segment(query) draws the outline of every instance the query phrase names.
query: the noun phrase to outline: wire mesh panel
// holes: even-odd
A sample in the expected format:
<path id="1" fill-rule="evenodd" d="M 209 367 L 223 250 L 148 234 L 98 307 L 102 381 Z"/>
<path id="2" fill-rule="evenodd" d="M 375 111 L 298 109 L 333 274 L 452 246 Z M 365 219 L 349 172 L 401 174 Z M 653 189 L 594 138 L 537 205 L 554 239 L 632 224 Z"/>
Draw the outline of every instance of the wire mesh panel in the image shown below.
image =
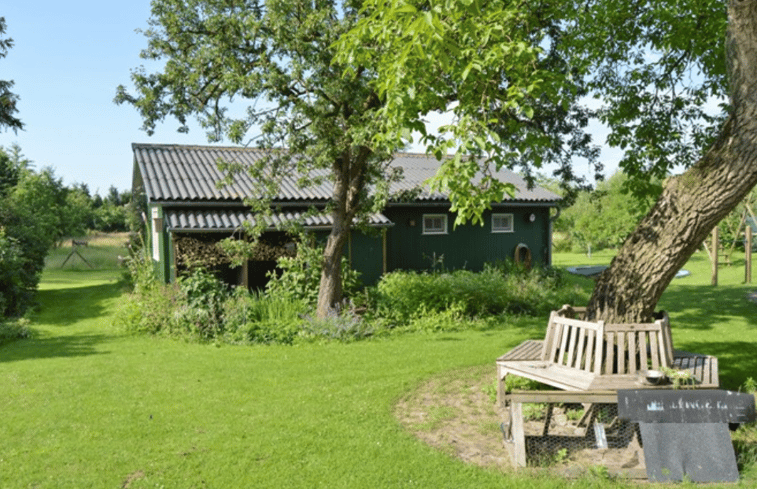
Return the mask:
<path id="1" fill-rule="evenodd" d="M 632 477 L 641 476 L 645 473 L 642 447 L 638 423 L 623 421 L 618 418 L 617 404 L 568 404 L 524 403 L 522 411 L 526 458 L 526 465 L 538 467 L 562 465 L 569 466 L 602 466 L 612 473 L 625 473 Z"/>

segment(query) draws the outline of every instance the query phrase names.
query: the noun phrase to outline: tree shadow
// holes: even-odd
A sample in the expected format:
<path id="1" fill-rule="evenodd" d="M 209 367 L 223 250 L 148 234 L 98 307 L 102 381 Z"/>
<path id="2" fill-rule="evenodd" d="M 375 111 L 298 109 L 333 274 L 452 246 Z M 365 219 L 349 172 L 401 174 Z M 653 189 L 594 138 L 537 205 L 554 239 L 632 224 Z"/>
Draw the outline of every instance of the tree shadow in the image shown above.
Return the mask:
<path id="1" fill-rule="evenodd" d="M 34 315 L 33 322 L 55 326 L 69 326 L 84 320 L 108 317 L 112 312 L 111 302 L 124 293 L 120 283 L 108 283 L 88 286 L 68 288 L 43 290 L 38 292 L 37 300 L 38 304 L 37 311 Z"/>
<path id="2" fill-rule="evenodd" d="M 84 356 L 107 353 L 97 349 L 97 345 L 109 340 L 113 335 L 107 333 L 113 310 L 113 303 L 122 293 L 122 286 L 118 282 L 38 291 L 36 312 L 31 317 L 32 337 L 9 342 L 0 346 L 0 363 L 32 359 Z M 85 321 L 91 321 L 96 319 L 103 321 L 88 325 L 84 324 L 77 328 L 71 327 Z"/>
<path id="3" fill-rule="evenodd" d="M 671 316 L 671 323 L 674 333 L 677 326 L 703 331 L 715 329 L 718 324 L 730 322 L 734 317 L 753 317 L 757 311 L 757 304 L 747 299 L 748 291 L 744 286 L 715 286 L 705 285 L 697 286 L 691 286 L 670 288 L 664 294 L 659 307 L 668 310 Z M 753 323 L 748 327 L 756 327 Z"/>
<path id="4" fill-rule="evenodd" d="M 103 334 L 91 334 L 85 335 L 78 334 L 37 338 L 36 337 L 14 341 L 0 346 L 0 363 L 5 363 L 33 359 L 41 359 L 74 357 L 104 354 L 108 352 L 96 349 L 97 345 L 107 340 L 110 336 Z"/>

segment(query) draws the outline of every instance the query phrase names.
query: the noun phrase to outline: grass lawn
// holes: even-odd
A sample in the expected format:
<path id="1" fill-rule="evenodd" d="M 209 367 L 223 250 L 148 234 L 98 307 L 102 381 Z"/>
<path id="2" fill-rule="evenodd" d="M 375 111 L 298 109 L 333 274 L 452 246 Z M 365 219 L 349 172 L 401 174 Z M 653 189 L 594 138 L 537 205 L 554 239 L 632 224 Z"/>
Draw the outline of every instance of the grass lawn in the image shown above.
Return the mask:
<path id="1" fill-rule="evenodd" d="M 0 346 L 0 372 L 4 389 L 0 401 L 0 488 L 135 488 L 324 487 L 533 488 L 625 486 L 600 478 L 569 481 L 537 473 L 499 473 L 465 464 L 428 447 L 405 432 L 390 412 L 396 400 L 423 380 L 436 373 L 485 364 L 491 365 L 494 378 L 494 359 L 525 338 L 542 336 L 546 318 L 504 322 L 488 331 L 447 334 L 418 334 L 346 344 L 339 343 L 241 347 L 205 345 L 121 334 L 113 319 L 123 292 L 116 280 L 121 272 L 106 263 L 96 271 L 48 266 L 41 285 L 39 311 L 32 319 L 33 338 Z M 736 388 L 757 371 L 757 328 L 753 320 L 757 306 L 744 298 L 750 287 L 730 278 L 731 271 L 721 270 L 721 287 L 709 287 L 709 265 L 695 261 L 691 263 L 692 276 L 674 281 L 660 305 L 670 311 L 676 347 L 720 356 L 721 379 L 727 388 Z M 582 256 L 560 256 L 556 263 L 587 264 Z"/>

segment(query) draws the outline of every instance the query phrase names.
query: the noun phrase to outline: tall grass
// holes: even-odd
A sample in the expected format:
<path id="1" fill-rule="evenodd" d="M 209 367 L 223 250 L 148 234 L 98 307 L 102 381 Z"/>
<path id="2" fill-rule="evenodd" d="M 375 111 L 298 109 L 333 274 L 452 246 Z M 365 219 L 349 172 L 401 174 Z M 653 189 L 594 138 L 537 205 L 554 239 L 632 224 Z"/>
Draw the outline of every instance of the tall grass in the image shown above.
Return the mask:
<path id="1" fill-rule="evenodd" d="M 59 268 L 69 270 L 85 271 L 90 270 L 115 270 L 123 267 L 123 257 L 128 256 L 127 244 L 128 240 L 128 233 L 114 233 L 110 234 L 94 234 L 80 237 L 68 238 L 64 240 L 48 254 L 45 263 L 46 268 L 52 269 Z M 86 242 L 88 246 L 72 246 L 72 240 Z"/>
<path id="2" fill-rule="evenodd" d="M 436 313 L 448 310 L 458 311 L 466 317 L 489 316 L 505 313 L 535 315 L 545 314 L 565 303 L 574 303 L 585 301 L 587 296 L 582 289 L 565 282 L 560 271 L 552 269 L 525 269 L 508 262 L 503 262 L 496 265 L 487 265 L 481 273 L 466 270 L 438 273 L 424 273 L 401 271 L 393 272 L 383 276 L 377 287 L 377 305 L 379 312 L 406 322 L 421 314 Z"/>

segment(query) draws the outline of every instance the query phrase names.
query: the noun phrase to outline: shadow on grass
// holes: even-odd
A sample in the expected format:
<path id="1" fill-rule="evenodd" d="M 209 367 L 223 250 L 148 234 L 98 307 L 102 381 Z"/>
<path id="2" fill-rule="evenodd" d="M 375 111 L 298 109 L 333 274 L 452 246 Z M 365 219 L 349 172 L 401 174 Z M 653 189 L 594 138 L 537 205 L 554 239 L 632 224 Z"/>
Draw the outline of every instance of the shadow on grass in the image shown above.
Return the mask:
<path id="1" fill-rule="evenodd" d="M 31 323 L 32 338 L 17 340 L 0 345 L 0 363 L 30 359 L 83 356 L 105 353 L 96 346 L 113 337 L 107 331 L 114 307 L 114 302 L 122 293 L 122 285 L 115 283 L 109 283 L 57 289 L 43 290 L 38 292 L 37 300 L 39 305 Z"/>
<path id="2" fill-rule="evenodd" d="M 108 339 L 109 335 L 99 334 L 72 335 L 24 339 L 0 345 L 0 363 L 5 363 L 24 360 L 35 359 L 60 358 L 86 356 L 107 353 L 96 349 L 96 345 Z"/>
<path id="3" fill-rule="evenodd" d="M 112 312 L 112 301 L 122 295 L 122 286 L 117 283 L 112 283 L 70 288 L 45 290 L 39 291 L 38 296 L 39 307 L 33 322 L 47 324 L 54 326 L 68 326 L 84 320 L 98 318 L 105 318 L 110 316 Z"/>
<path id="4" fill-rule="evenodd" d="M 749 289 L 742 286 L 725 286 L 693 285 L 693 286 L 669 288 L 665 293 L 662 301 L 671 314 L 671 324 L 674 330 L 677 326 L 699 330 L 713 330 L 718 324 L 729 323 L 735 317 L 753 317 L 757 311 L 757 304 L 748 300 L 747 295 Z"/>

